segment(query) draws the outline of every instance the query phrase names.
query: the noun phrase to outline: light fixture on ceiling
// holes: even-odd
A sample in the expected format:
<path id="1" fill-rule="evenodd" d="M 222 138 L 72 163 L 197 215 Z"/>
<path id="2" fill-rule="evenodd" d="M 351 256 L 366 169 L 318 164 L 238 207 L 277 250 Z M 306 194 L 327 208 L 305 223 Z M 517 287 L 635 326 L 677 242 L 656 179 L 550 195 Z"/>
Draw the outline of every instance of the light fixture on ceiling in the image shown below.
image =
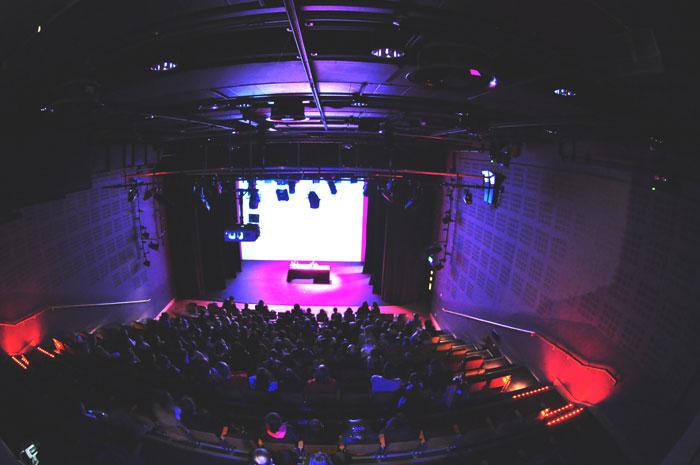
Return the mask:
<path id="1" fill-rule="evenodd" d="M 574 90 L 562 87 L 558 87 L 560 88 L 555 88 L 553 91 L 554 94 L 561 97 L 572 97 L 576 96 L 576 92 Z"/>
<path id="2" fill-rule="evenodd" d="M 493 76 L 491 80 L 489 82 L 488 87 L 489 89 L 493 89 L 497 87 L 498 85 L 498 81 L 496 77 L 497 76 Z"/>
<path id="3" fill-rule="evenodd" d="M 153 72 L 165 72 L 170 71 L 178 67 L 177 63 L 172 61 L 166 60 L 165 61 L 154 64 L 150 66 L 149 70 Z"/>
<path id="4" fill-rule="evenodd" d="M 40 25 L 38 25 L 36 31 L 37 33 L 41 33 L 42 31 L 42 26 Z"/>
<path id="5" fill-rule="evenodd" d="M 385 59 L 397 59 L 401 58 L 405 56 L 405 51 L 401 49 L 395 48 L 386 47 L 384 48 L 377 48 L 372 50 L 371 53 L 374 57 Z"/>
<path id="6" fill-rule="evenodd" d="M 235 107 L 239 109 L 248 109 L 252 107 L 252 104 L 249 102 L 245 101 L 241 101 L 241 102 L 236 103 Z"/>
<path id="7" fill-rule="evenodd" d="M 363 96 L 359 94 L 354 94 L 350 104 L 351 107 L 359 108 L 363 108 L 368 106 L 367 102 Z"/>

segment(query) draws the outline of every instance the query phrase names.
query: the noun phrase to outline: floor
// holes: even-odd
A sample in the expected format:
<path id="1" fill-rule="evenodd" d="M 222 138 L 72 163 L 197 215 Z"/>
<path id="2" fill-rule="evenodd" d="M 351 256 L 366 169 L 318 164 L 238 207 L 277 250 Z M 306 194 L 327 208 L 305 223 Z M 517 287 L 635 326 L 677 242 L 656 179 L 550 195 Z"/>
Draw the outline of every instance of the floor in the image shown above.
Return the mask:
<path id="1" fill-rule="evenodd" d="M 362 263 L 323 262 L 331 266 L 331 284 L 313 284 L 311 280 L 295 280 L 289 283 L 286 279 L 289 261 L 243 261 L 242 272 L 229 282 L 227 288 L 222 291 L 206 297 L 214 301 L 220 301 L 230 296 L 234 297 L 237 302 L 256 302 L 261 299 L 269 305 L 292 305 L 297 302 L 304 307 L 332 306 L 343 307 L 358 307 L 364 300 L 369 303 L 376 302 L 381 305 L 384 303 L 378 295 L 373 294 L 368 275 L 362 274 Z"/>

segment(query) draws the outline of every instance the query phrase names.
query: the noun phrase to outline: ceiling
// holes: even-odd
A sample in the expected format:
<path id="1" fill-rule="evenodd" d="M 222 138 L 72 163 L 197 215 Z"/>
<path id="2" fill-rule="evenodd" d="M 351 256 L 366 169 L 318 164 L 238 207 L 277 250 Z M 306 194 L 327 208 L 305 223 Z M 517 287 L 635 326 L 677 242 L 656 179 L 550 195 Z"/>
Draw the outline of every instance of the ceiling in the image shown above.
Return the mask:
<path id="1" fill-rule="evenodd" d="M 258 137 L 263 130 L 269 139 L 304 141 L 310 137 L 335 138 L 377 137 L 389 131 L 399 137 L 460 144 L 503 128 L 585 125 L 638 128 L 650 133 L 694 125 L 696 117 L 692 101 L 697 100 L 686 29 L 681 21 L 692 16 L 657 2 L 649 5 L 631 0 L 605 2 L 561 0 L 475 2 L 464 0 L 364 1 L 268 0 L 52 0 L 14 0 L 0 3 L 0 114 L 25 128 L 60 127 L 89 131 L 94 137 L 138 137 L 157 140 Z M 271 107 L 289 95 L 303 99 L 307 120 L 293 123 L 269 123 Z M 434 75 L 436 63 L 446 65 L 458 78 L 445 86 L 412 82 L 407 76 Z M 377 58 L 370 53 L 376 48 L 396 48 L 406 53 L 399 59 Z M 150 72 L 151 65 L 166 61 L 178 64 L 168 72 Z M 576 97 L 559 97 L 552 92 L 559 87 L 575 90 Z M 469 70 L 476 68 L 482 79 L 469 77 Z M 498 86 L 487 87 L 494 75 Z"/>

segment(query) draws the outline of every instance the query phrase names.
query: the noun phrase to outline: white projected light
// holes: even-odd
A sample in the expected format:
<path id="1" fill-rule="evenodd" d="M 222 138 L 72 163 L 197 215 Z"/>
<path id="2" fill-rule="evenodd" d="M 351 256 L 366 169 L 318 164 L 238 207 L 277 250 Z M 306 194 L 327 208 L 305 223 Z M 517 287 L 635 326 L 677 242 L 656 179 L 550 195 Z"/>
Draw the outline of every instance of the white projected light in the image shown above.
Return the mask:
<path id="1" fill-rule="evenodd" d="M 364 182 L 335 181 L 337 192 L 334 196 L 324 184 L 313 183 L 310 179 L 296 182 L 294 195 L 290 192 L 288 201 L 278 201 L 277 191 L 280 187 L 275 181 L 255 181 L 260 199 L 257 210 L 250 212 L 247 201 L 243 203 L 243 217 L 247 219 L 249 213 L 259 214 L 260 236 L 256 241 L 241 244 L 242 260 L 282 260 L 359 262 L 363 261 L 363 251 L 366 199 L 363 195 Z M 313 191 L 320 197 L 319 208 L 310 208 L 309 195 Z M 248 181 L 239 181 L 238 185 L 239 189 L 248 189 Z"/>

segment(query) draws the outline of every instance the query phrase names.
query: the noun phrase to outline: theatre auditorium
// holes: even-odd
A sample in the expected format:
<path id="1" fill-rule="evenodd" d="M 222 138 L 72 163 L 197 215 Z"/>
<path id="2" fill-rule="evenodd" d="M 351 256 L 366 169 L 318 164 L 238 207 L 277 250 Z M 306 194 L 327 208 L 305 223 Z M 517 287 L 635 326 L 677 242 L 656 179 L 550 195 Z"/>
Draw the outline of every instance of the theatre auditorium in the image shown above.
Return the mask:
<path id="1" fill-rule="evenodd" d="M 0 465 L 700 465 L 700 185 L 698 149 L 698 55 L 690 47 L 697 17 L 677 2 L 513 0 L 4 0 L 0 10 Z"/>

